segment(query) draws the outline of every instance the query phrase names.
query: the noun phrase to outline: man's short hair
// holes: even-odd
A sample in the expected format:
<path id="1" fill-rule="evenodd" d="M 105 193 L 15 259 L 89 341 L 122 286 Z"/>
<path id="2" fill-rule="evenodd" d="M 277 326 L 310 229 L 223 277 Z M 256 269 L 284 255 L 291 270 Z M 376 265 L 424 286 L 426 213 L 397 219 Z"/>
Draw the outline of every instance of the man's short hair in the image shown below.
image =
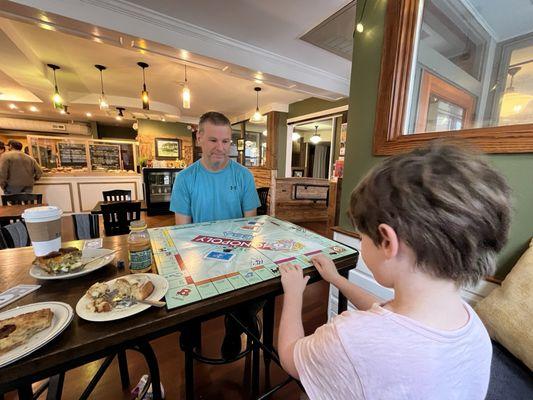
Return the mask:
<path id="1" fill-rule="evenodd" d="M 402 155 L 390 157 L 370 171 L 352 192 L 349 213 L 357 229 L 371 238 L 375 245 L 380 246 L 382 241 L 377 227 L 383 223 L 391 226 L 401 240 L 413 250 L 416 257 L 416 267 L 434 277 L 452 280 L 458 285 L 473 284 L 493 271 L 496 255 L 507 242 L 511 212 L 510 189 L 505 179 L 479 155 L 452 145 L 438 142 Z"/>
<path id="2" fill-rule="evenodd" d="M 23 147 L 22 143 L 18 141 L 12 139 L 8 141 L 8 146 L 16 150 L 21 150 Z"/>
<path id="3" fill-rule="evenodd" d="M 231 128 L 231 124 L 228 118 L 224 114 L 214 111 L 210 111 L 203 114 L 200 118 L 198 127 L 199 133 L 203 132 L 204 124 L 208 122 L 214 125 L 219 126 L 227 126 Z"/>

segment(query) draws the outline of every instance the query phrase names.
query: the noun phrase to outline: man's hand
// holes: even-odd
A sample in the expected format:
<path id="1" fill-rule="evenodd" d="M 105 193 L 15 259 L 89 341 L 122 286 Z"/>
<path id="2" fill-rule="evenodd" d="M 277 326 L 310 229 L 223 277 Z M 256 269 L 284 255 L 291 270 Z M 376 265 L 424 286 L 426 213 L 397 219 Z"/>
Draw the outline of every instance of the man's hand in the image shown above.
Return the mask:
<path id="1" fill-rule="evenodd" d="M 334 263 L 330 258 L 323 254 L 319 254 L 311 258 L 311 260 L 319 273 L 324 280 L 335 285 L 335 281 L 336 282 L 340 276 Z"/>
<path id="2" fill-rule="evenodd" d="M 302 296 L 305 289 L 307 283 L 310 277 L 308 276 L 304 277 L 302 268 L 295 264 L 286 263 L 288 264 L 283 264 L 279 267 L 281 274 L 281 280 L 285 295 L 291 295 Z"/>

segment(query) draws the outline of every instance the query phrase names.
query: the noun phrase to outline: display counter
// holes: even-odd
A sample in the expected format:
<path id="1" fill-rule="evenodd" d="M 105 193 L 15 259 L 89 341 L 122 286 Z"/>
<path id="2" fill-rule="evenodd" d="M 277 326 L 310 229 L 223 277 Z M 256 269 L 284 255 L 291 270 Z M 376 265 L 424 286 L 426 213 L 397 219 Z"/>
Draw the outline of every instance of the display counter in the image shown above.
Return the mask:
<path id="1" fill-rule="evenodd" d="M 67 173 L 44 174 L 40 180 L 35 183 L 33 192 L 43 194 L 43 202 L 51 205 L 60 207 L 65 214 L 84 212 L 90 212 L 97 202 L 103 199 L 103 191 L 119 189 L 124 190 L 131 190 L 132 196 L 132 200 L 144 200 L 143 192 L 142 175 L 132 172 L 71 172 Z"/>

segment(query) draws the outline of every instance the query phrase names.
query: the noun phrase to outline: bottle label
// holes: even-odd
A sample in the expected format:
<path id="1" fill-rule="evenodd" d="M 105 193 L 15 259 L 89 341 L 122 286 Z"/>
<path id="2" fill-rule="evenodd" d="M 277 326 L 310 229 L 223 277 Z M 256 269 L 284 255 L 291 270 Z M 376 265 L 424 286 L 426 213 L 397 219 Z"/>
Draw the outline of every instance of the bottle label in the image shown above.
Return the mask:
<path id="1" fill-rule="evenodd" d="M 130 266 L 130 270 L 133 272 L 140 271 L 150 268 L 152 263 L 152 259 L 151 248 L 138 251 L 129 251 Z"/>

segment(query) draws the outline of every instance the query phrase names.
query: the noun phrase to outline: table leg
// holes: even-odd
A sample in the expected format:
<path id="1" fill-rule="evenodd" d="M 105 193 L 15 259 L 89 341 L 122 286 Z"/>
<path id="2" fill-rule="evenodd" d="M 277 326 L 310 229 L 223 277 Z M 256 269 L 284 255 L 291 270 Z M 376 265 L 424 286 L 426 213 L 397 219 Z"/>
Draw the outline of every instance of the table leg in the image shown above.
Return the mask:
<path id="1" fill-rule="evenodd" d="M 63 372 L 49 378 L 47 396 L 46 400 L 60 400 L 62 395 L 65 373 Z"/>
<path id="2" fill-rule="evenodd" d="M 33 396 L 33 392 L 31 384 L 23 384 L 25 385 L 19 387 L 18 390 L 18 394 L 19 400 L 32 400 Z"/>
<path id="3" fill-rule="evenodd" d="M 161 400 L 163 399 L 161 390 L 161 386 L 159 369 L 157 359 L 154 352 L 152 348 L 148 342 L 143 342 L 136 346 L 143 355 L 144 356 L 148 366 L 152 384 L 153 400 Z"/>
<path id="4" fill-rule="evenodd" d="M 267 300 L 265 305 L 263 309 L 263 342 L 266 347 L 273 349 L 273 339 L 275 319 L 275 297 L 271 297 L 267 299 Z M 267 352 L 263 352 L 265 371 L 265 387 L 267 390 L 270 386 L 270 371 L 271 357 Z"/>
<path id="5" fill-rule="evenodd" d="M 122 350 L 118 351 L 117 356 L 119 366 L 120 376 L 123 390 L 124 389 L 128 389 L 130 385 L 129 375 L 128 368 L 127 360 L 125 350 Z"/>
<path id="6" fill-rule="evenodd" d="M 338 315 L 347 310 L 347 298 L 342 294 L 340 290 L 338 292 Z M 348 279 L 349 271 L 350 270 L 347 270 L 340 272 L 340 275 Z"/>
<path id="7" fill-rule="evenodd" d="M 259 385 L 260 363 L 260 346 L 253 340 L 252 361 L 252 382 L 251 386 L 252 390 L 252 398 L 257 398 L 259 391 Z"/>

